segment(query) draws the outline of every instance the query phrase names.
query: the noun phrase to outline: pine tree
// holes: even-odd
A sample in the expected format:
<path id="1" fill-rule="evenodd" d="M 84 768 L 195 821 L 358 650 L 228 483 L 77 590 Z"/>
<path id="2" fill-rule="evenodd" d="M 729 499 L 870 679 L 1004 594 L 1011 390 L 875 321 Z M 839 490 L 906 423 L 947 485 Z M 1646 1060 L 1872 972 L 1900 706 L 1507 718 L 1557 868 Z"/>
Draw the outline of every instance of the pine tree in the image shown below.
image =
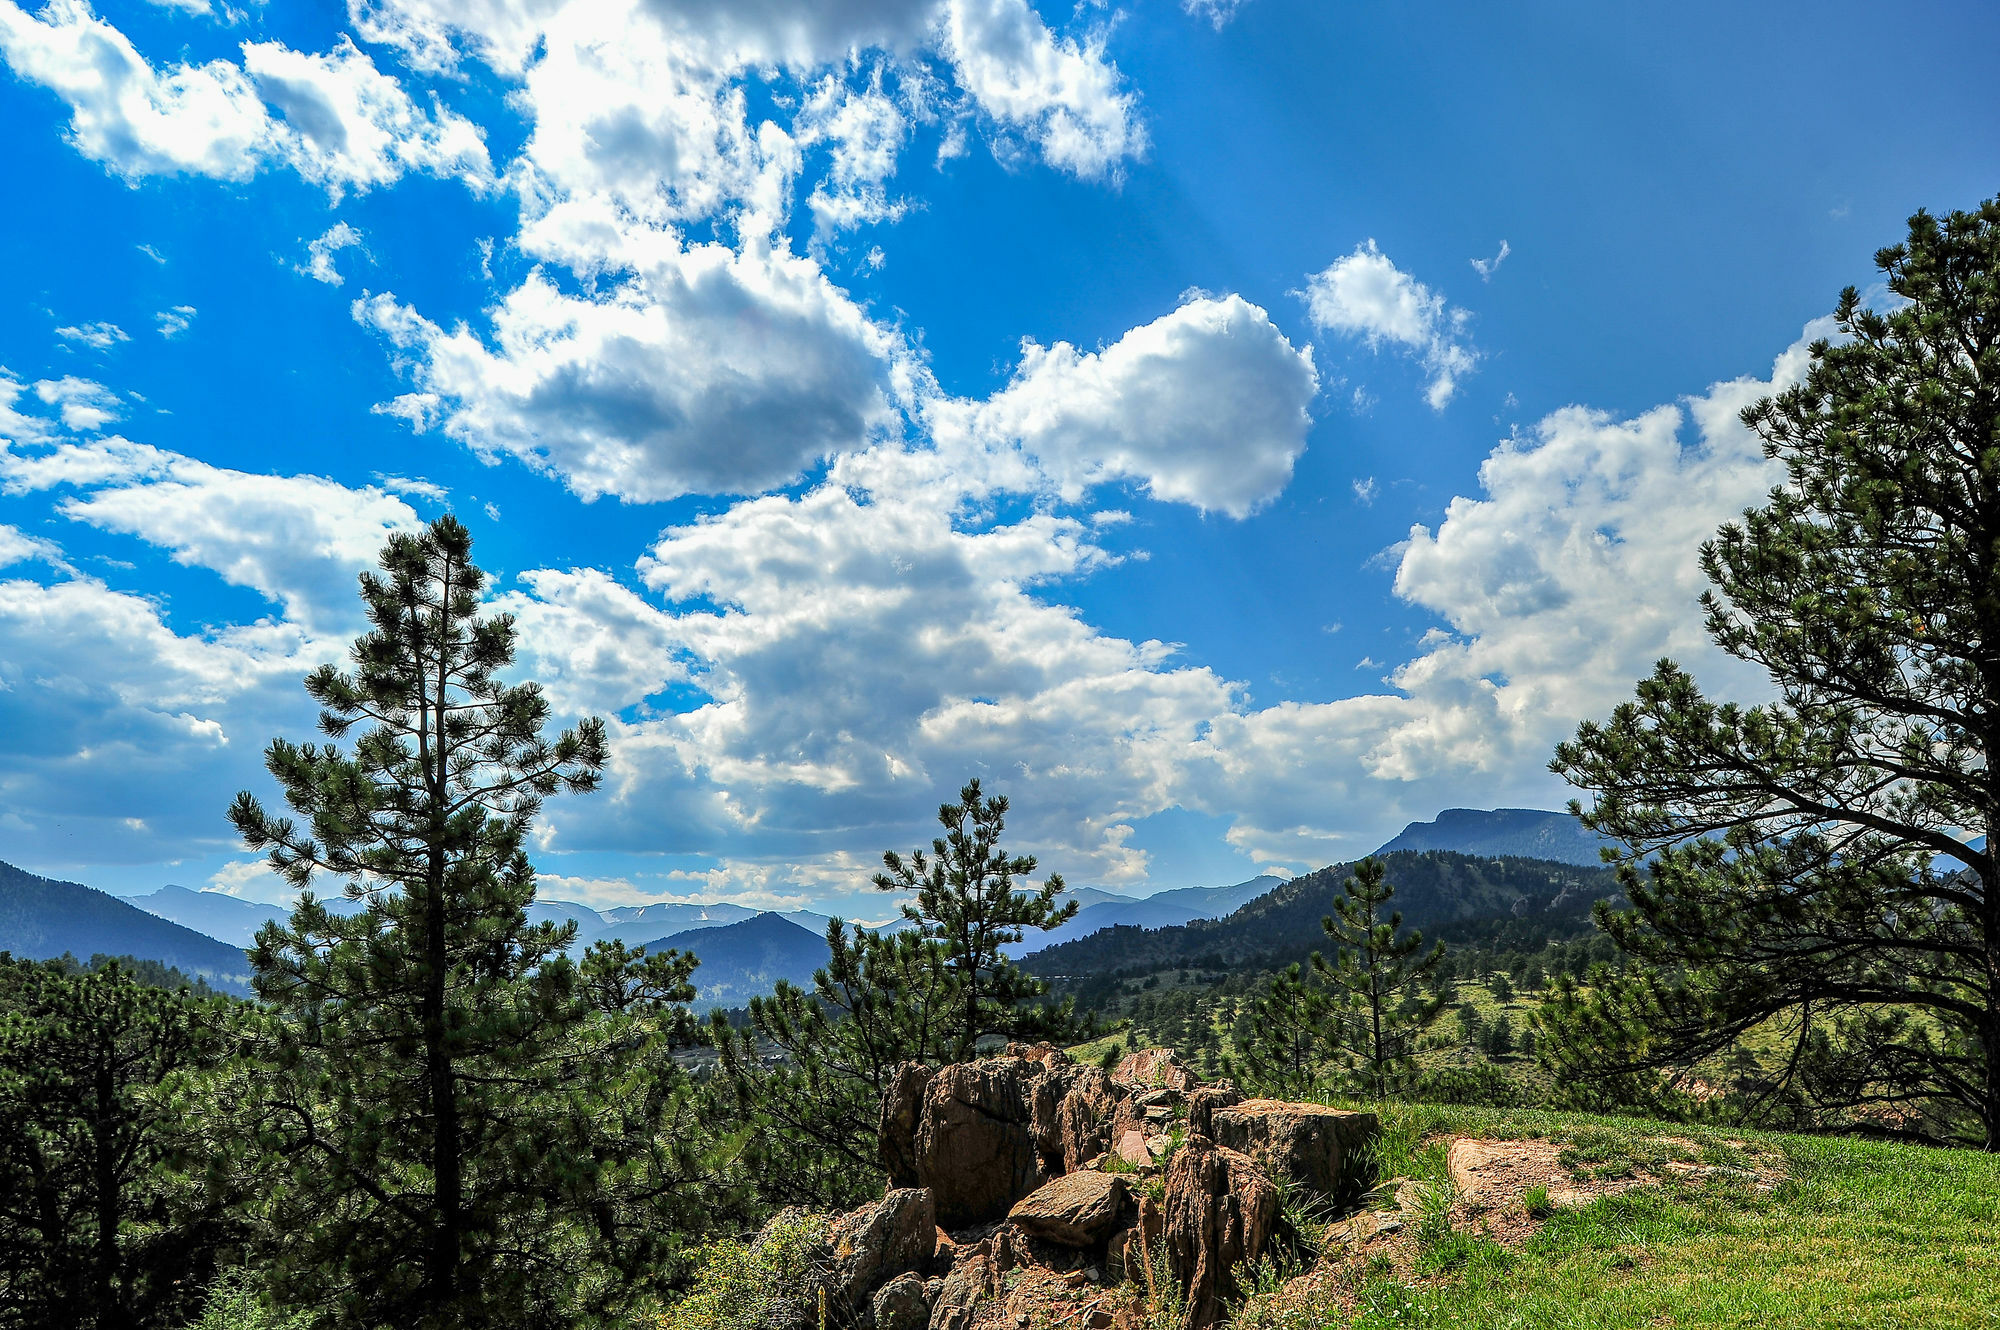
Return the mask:
<path id="1" fill-rule="evenodd" d="M 1234 1033 L 1245 1081 L 1261 1090 L 1285 1098 L 1303 1098 L 1325 1088 L 1327 1068 L 1336 1032 L 1332 1027 L 1332 1004 L 1319 977 L 1294 963 L 1272 978 L 1264 994 L 1251 1000 L 1238 1018 Z"/>
<path id="2" fill-rule="evenodd" d="M 881 1187 L 878 1109 L 895 1069 L 905 1061 L 940 1062 L 950 1059 L 962 1014 L 956 974 L 944 945 L 913 930 L 885 935 L 833 920 L 828 925 L 829 965 L 815 973 L 810 990 L 780 981 L 771 997 L 751 999 L 747 1032 L 738 1037 L 719 1026 L 716 1037 L 745 1106 L 758 1125 L 746 1163 L 766 1203 L 830 1210 L 850 1208 Z M 766 1047 L 777 1055 L 773 1062 L 759 1055 Z"/>
<path id="3" fill-rule="evenodd" d="M 2000 830 L 2000 200 L 1969 213 L 1912 217 L 1905 242 L 1876 254 L 1895 307 L 1873 310 L 1849 287 L 1834 311 L 1842 339 L 1814 343 L 1804 381 L 1742 413 L 1786 475 L 1765 504 L 1724 527 L 1701 550 L 1707 630 L 1724 652 L 1767 671 L 1778 699 L 1750 708 L 1708 699 L 1676 664 L 1666 660 L 1604 724 L 1586 723 L 1551 765 L 1592 797 L 1583 821 L 1628 847 L 1619 871 L 1632 909 L 1600 912 L 1600 923 L 1632 962 L 1624 974 L 1564 983 L 1543 1011 L 1543 1053 L 1570 1078 L 1687 1077 L 1755 1031 L 1785 1038 L 1778 1093 L 1807 1092 L 1821 1112 L 1862 1111 L 2000 1146 L 2000 911 L 1992 837 Z"/>
<path id="4" fill-rule="evenodd" d="M 1071 1039 L 1082 1032 L 1069 1007 L 1024 1006 L 1047 993 L 1047 985 L 1026 974 L 1005 955 L 1004 946 L 1022 941 L 1026 929 L 1052 930 L 1075 916 L 1078 902 L 1055 903 L 1066 887 L 1060 875 L 1051 873 L 1035 891 L 1017 892 L 1014 879 L 1034 872 L 1038 862 L 1031 856 L 1011 856 L 999 845 L 1008 803 L 1005 795 L 986 798 L 976 777 L 963 788 L 959 802 L 941 806 L 938 817 L 947 834 L 934 840 L 929 855 L 919 849 L 907 860 L 892 850 L 884 854 L 886 872 L 875 875 L 874 886 L 885 891 L 915 891 L 916 900 L 902 905 L 902 914 L 945 951 L 957 985 L 951 1052 L 955 1060 L 972 1056 L 982 1037 Z"/>
<path id="5" fill-rule="evenodd" d="M 1425 954 L 1420 932 L 1403 933 L 1400 911 L 1383 920 L 1380 911 L 1396 893 L 1380 860 L 1369 858 L 1358 863 L 1335 902 L 1335 913 L 1322 920 L 1322 929 L 1336 945 L 1332 961 L 1316 953 L 1311 965 L 1334 998 L 1340 1060 L 1352 1082 L 1366 1094 L 1381 1100 L 1405 1083 L 1413 1069 L 1417 1041 L 1445 1008 L 1447 998 L 1437 984 L 1445 953 L 1442 942 Z"/>
<path id="6" fill-rule="evenodd" d="M 305 891 L 286 925 L 267 924 L 252 953 L 255 989 L 268 1008 L 246 1059 L 211 1089 L 256 1143 L 241 1162 L 261 1172 L 237 1192 L 263 1226 L 273 1286 L 324 1324 L 441 1327 L 565 1325 L 618 1306 L 682 1228 L 723 1212 L 723 1193 L 692 1194 L 702 1168 L 691 1092 L 667 1054 L 686 1024 L 691 958 L 597 950 L 579 967 L 566 956 L 576 926 L 527 922 L 536 887 L 524 842 L 546 795 L 594 790 L 606 755 L 604 726 L 595 718 L 545 739 L 549 706 L 536 684 L 500 681 L 515 652 L 512 617 L 479 613 L 484 574 L 470 562 L 470 534 L 449 516 L 420 533 L 395 535 L 360 588 L 372 629 L 354 643 L 352 673 L 324 666 L 305 681 L 330 741 L 366 724 L 352 748 L 273 741 L 266 764 L 305 825 L 268 814 L 247 791 L 229 812 L 240 835 L 296 887 L 330 874 L 366 909 L 344 916 Z"/>
<path id="7" fill-rule="evenodd" d="M 142 985 L 115 962 L 92 968 L 10 961 L 0 952 L 0 1328 L 75 1327 L 79 1330 L 131 1330 L 180 1325 L 192 1311 L 221 1233 L 212 1216 L 176 1214 L 169 1167 L 178 1124 L 203 1106 L 171 1095 L 174 1076 L 220 1056 L 224 1018 L 219 1001 Z"/>

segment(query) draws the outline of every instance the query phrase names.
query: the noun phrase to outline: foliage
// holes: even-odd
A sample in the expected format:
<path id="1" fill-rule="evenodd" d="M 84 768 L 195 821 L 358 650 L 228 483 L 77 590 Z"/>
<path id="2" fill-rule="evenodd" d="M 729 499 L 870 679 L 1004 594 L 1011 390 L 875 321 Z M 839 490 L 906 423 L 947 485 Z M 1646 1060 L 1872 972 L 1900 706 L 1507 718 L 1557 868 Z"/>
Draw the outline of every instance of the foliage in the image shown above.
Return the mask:
<path id="1" fill-rule="evenodd" d="M 167 1093 L 175 1073 L 217 1057 L 222 1004 L 140 983 L 114 961 L 89 970 L 62 962 L 0 964 L 0 1327 L 60 1326 L 117 1328 L 177 1325 L 188 1315 L 220 1234 L 208 1216 L 177 1213 L 170 1166 L 177 1122 L 200 1109 Z"/>
<path id="2" fill-rule="evenodd" d="M 817 1308 L 801 1309 L 799 1301 L 824 1286 L 829 1262 L 820 1220 L 809 1213 L 792 1212 L 775 1219 L 752 1245 L 728 1239 L 711 1244 L 700 1252 L 691 1289 L 651 1322 L 647 1330 L 787 1330 L 814 1317 Z"/>
<path id="3" fill-rule="evenodd" d="M 1702 548 L 1707 631 L 1726 653 L 1768 671 L 1779 700 L 1750 708 L 1709 700 L 1685 670 L 1663 660 L 1633 699 L 1559 748 L 1552 767 L 1594 797 L 1584 822 L 1629 847 L 1620 872 L 1633 909 L 1600 914 L 1602 926 L 1635 963 L 1626 973 L 1561 984 L 1544 1015 L 1545 1053 L 1562 1076 L 1611 1080 L 1662 1073 L 1683 1083 L 1748 1036 L 1780 1034 L 1788 1048 L 1742 1107 L 1750 1115 L 1787 1098 L 1905 1132 L 1960 1133 L 2000 1149 L 2000 917 L 1991 835 L 2000 830 L 2000 663 L 1991 644 L 2000 640 L 2000 200 L 1968 213 L 1911 218 L 1907 241 L 1875 256 L 1898 306 L 1879 313 L 1848 288 L 1834 313 L 1843 341 L 1815 343 L 1804 381 L 1744 411 L 1786 481 Z"/>
<path id="4" fill-rule="evenodd" d="M 1421 933 L 1404 932 L 1399 911 L 1384 919 L 1380 910 L 1395 894 L 1381 860 L 1361 860 L 1321 927 L 1335 947 L 1332 961 L 1313 953 L 1308 970 L 1294 965 L 1275 978 L 1241 1024 L 1243 1065 L 1252 1082 L 1276 1092 L 1301 1094 L 1323 1085 L 1344 1084 L 1379 1100 L 1408 1085 L 1414 1075 L 1418 1040 L 1443 1011 L 1448 997 L 1442 988 L 1443 944 L 1425 952 Z"/>
<path id="5" fill-rule="evenodd" d="M 958 979 L 944 944 L 914 931 L 884 935 L 833 920 L 828 927 L 829 965 L 815 974 L 811 991 L 781 982 L 771 997 L 751 1000 L 748 1031 L 738 1036 L 718 1022 L 714 1035 L 746 1106 L 758 1124 L 746 1163 L 766 1202 L 833 1210 L 853 1206 L 881 1187 L 877 1139 L 878 1108 L 891 1076 L 903 1061 L 945 1062 L 955 1046 L 957 1022 L 962 1019 Z"/>
<path id="6" fill-rule="evenodd" d="M 247 1032 L 245 1054 L 204 1088 L 229 1119 L 215 1139 L 218 1183 L 259 1225 L 271 1289 L 319 1323 L 360 1326 L 556 1325 L 613 1311 L 671 1269 L 677 1239 L 727 1217 L 728 1192 L 712 1188 L 697 1090 L 671 1061 L 672 1045 L 688 1036 L 691 958 L 597 948 L 578 966 L 565 955 L 575 924 L 528 924 L 536 884 L 524 842 L 545 795 L 593 790 L 606 755 L 603 725 L 594 718 L 547 740 L 548 704 L 535 684 L 500 682 L 515 650 L 511 616 L 480 616 L 483 582 L 464 527 L 446 517 L 419 534 L 395 535 L 360 586 L 372 629 L 354 644 L 352 674 L 324 666 L 305 681 L 330 740 L 368 723 L 352 749 L 274 740 L 266 764 L 307 826 L 270 815 L 246 792 L 230 811 L 238 833 L 296 887 L 331 873 L 367 908 L 342 917 L 306 891 L 286 925 L 266 925 L 251 957 L 264 1010 Z"/>
<path id="7" fill-rule="evenodd" d="M 972 1057 L 981 1038 L 1074 1040 L 1086 1033 L 1067 1006 L 1025 1005 L 1048 992 L 1048 986 L 1017 967 L 1002 949 L 1023 939 L 1026 929 L 1052 930 L 1076 916 L 1077 901 L 1056 902 L 1066 887 L 1060 874 L 1049 874 L 1035 891 L 1017 891 L 1014 879 L 1034 872 L 1038 862 L 1031 856 L 1011 856 L 999 845 L 1008 803 L 1006 796 L 984 797 L 976 777 L 962 789 L 958 803 L 941 805 L 937 818 L 947 834 L 933 840 L 930 853 L 919 850 L 906 859 L 892 850 L 884 854 L 885 872 L 875 875 L 874 884 L 879 890 L 915 892 L 901 910 L 923 938 L 940 946 L 955 980 L 951 1057 Z"/>

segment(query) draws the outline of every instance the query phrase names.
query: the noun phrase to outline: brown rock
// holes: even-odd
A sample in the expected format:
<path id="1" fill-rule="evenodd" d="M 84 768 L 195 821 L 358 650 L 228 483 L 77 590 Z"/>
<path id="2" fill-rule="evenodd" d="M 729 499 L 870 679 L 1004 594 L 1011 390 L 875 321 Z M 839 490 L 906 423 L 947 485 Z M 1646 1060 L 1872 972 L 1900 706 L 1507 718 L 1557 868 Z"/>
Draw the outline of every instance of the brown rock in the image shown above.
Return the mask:
<path id="1" fill-rule="evenodd" d="M 1178 1058 L 1172 1049 L 1156 1048 L 1129 1053 L 1112 1073 L 1112 1079 L 1140 1089 L 1168 1088 L 1183 1092 L 1191 1091 L 1199 1082 L 1197 1077 Z"/>
<path id="2" fill-rule="evenodd" d="M 875 1330 L 924 1330 L 930 1323 L 931 1311 L 923 1278 L 913 1273 L 905 1273 L 888 1282 L 874 1296 L 871 1307 Z"/>
<path id="3" fill-rule="evenodd" d="M 1079 1068 L 1056 1109 L 1062 1172 L 1074 1171 L 1106 1150 L 1122 1130 L 1128 1130 L 1133 1119 L 1127 1090 L 1098 1068 Z"/>
<path id="4" fill-rule="evenodd" d="M 890 1190 L 882 1200 L 833 1219 L 826 1234 L 837 1264 L 833 1293 L 845 1305 L 860 1307 L 880 1285 L 906 1272 L 922 1270 L 934 1254 L 937 1229 L 932 1194 L 927 1188 Z"/>
<path id="5" fill-rule="evenodd" d="M 1181 1330 L 1205 1330 L 1222 1317 L 1226 1300 L 1237 1295 L 1236 1267 L 1259 1258 L 1279 1216 L 1278 1190 L 1247 1155 L 1215 1145 L 1208 1137 L 1191 1136 L 1168 1169 L 1165 1214 L 1165 1244 L 1170 1266 L 1183 1291 L 1186 1309 Z"/>
<path id="6" fill-rule="evenodd" d="M 1211 1085 L 1199 1087 L 1187 1095 L 1188 1128 L 1189 1134 L 1207 1135 L 1214 1139 L 1213 1114 L 1220 1109 L 1235 1106 L 1243 1101 L 1232 1082 L 1224 1080 Z"/>
<path id="7" fill-rule="evenodd" d="M 1118 1156 L 1129 1163 L 1142 1168 L 1152 1165 L 1153 1157 L 1143 1133 L 1136 1129 L 1128 1129 L 1119 1136 L 1116 1148 Z"/>
<path id="8" fill-rule="evenodd" d="M 1030 1100 L 1033 1087 L 1032 1065 L 1017 1059 L 993 1059 L 944 1067 L 927 1084 L 911 1150 L 916 1180 L 934 1193 L 938 1223 L 950 1230 L 1000 1219 L 1016 1200 L 1038 1188 L 1049 1176 L 1034 1137 Z"/>
<path id="9" fill-rule="evenodd" d="M 946 1277 L 931 1309 L 928 1330 L 969 1330 L 980 1304 L 998 1295 L 1002 1288 L 1002 1273 L 992 1256 L 982 1252 L 976 1252 L 958 1263 Z"/>
<path id="10" fill-rule="evenodd" d="M 1379 1130 L 1377 1115 L 1338 1110 L 1319 1105 L 1263 1100 L 1252 1100 L 1212 1111 L 1213 1138 L 1218 1144 L 1251 1156 L 1273 1175 L 1282 1177 L 1308 1191 L 1332 1198 L 1356 1180 L 1360 1152 Z"/>
<path id="11" fill-rule="evenodd" d="M 1095 1246 L 1116 1228 L 1129 1202 L 1129 1191 L 1122 1177 L 1093 1171 L 1081 1171 L 1056 1178 L 1015 1204 L 1009 1212 L 1008 1220 L 1032 1236 L 1062 1246 L 1083 1248 Z"/>
<path id="12" fill-rule="evenodd" d="M 933 1074 L 930 1068 L 919 1062 L 906 1062 L 898 1066 L 884 1095 L 878 1119 L 878 1152 L 889 1175 L 889 1184 L 893 1187 L 919 1186 L 914 1147 L 927 1089 Z"/>

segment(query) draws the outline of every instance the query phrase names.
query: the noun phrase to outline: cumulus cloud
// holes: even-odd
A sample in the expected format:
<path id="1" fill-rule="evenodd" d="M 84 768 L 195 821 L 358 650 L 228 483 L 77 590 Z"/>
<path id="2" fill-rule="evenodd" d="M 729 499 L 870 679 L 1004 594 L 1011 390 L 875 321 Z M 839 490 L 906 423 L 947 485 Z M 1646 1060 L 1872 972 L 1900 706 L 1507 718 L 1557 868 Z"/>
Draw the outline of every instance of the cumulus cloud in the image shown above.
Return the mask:
<path id="1" fill-rule="evenodd" d="M 27 535 L 14 526 L 0 523 L 0 569 L 32 561 L 40 561 L 56 566 L 65 566 L 60 547 L 52 542 Z"/>
<path id="2" fill-rule="evenodd" d="M 96 431 L 121 417 L 121 404 L 116 394 L 99 383 L 73 375 L 38 381 L 34 386 L 35 394 L 43 403 L 55 406 L 65 428 L 80 431 Z"/>
<path id="3" fill-rule="evenodd" d="M 895 173 L 899 154 L 909 136 L 909 119 L 881 89 L 879 77 L 871 87 L 857 89 L 830 74 L 815 87 L 807 100 L 795 127 L 801 146 L 827 145 L 831 161 L 826 179 L 814 189 L 807 203 L 822 234 L 901 216 L 908 205 L 888 197 L 886 183 Z"/>
<path id="4" fill-rule="evenodd" d="M 345 38 L 327 55 L 307 55 L 273 43 L 245 43 L 242 66 L 223 59 L 156 69 L 122 32 L 94 14 L 85 0 L 52 0 L 32 17 L 12 0 L 0 0 L 0 53 L 19 75 L 62 96 L 71 109 L 70 139 L 80 152 L 130 180 L 153 175 L 195 174 L 230 180 L 248 179 L 267 161 L 284 161 L 334 195 L 388 183 L 408 171 L 460 176 L 477 185 L 491 178 L 483 139 L 472 123 L 438 105 L 420 109 L 403 88 Z"/>
<path id="5" fill-rule="evenodd" d="M 362 246 L 361 233 L 345 221 L 338 221 L 320 236 L 309 242 L 307 249 L 307 262 L 303 265 L 295 265 L 295 270 L 320 282 L 335 286 L 343 284 L 344 278 L 335 265 L 334 256 L 342 249 Z"/>
<path id="6" fill-rule="evenodd" d="M 177 305 L 168 310 L 157 312 L 154 317 L 160 337 L 172 341 L 188 331 L 197 313 L 196 308 L 190 305 Z"/>
<path id="7" fill-rule="evenodd" d="M 56 329 L 57 336 L 68 342 L 89 347 L 98 351 L 105 351 L 113 346 L 130 340 L 129 334 L 115 324 L 107 322 L 95 322 L 87 324 L 72 326 L 61 326 Z"/>
<path id="8" fill-rule="evenodd" d="M 1322 271 L 1309 277 L 1303 293 L 1311 323 L 1320 331 L 1364 339 L 1372 350 L 1388 342 L 1418 357 L 1430 378 L 1425 398 L 1434 409 L 1442 409 L 1455 394 L 1460 380 L 1473 371 L 1480 356 L 1465 337 L 1469 313 L 1449 306 L 1443 297 L 1396 267 L 1371 239 Z"/>
<path id="9" fill-rule="evenodd" d="M 271 42 L 244 44 L 244 67 L 261 97 L 278 110 L 283 122 L 271 127 L 271 150 L 290 162 L 307 179 L 323 186 L 336 197 L 348 189 L 364 190 L 391 182 L 409 172 L 461 178 L 478 188 L 490 180 L 491 168 L 482 134 L 469 120 L 435 103 L 422 109 L 394 78 L 380 71 L 345 35 L 327 55 L 308 55 Z"/>
<path id="10" fill-rule="evenodd" d="M 80 152 L 129 178 L 186 173 L 241 180 L 252 175 L 269 137 L 270 119 L 244 70 L 229 62 L 183 63 L 161 71 L 154 69 L 121 31 L 96 16 L 84 0 L 51 0 L 33 17 L 11 0 L 0 0 L 0 52 L 19 76 L 53 90 L 71 106 L 70 139 Z"/>
<path id="11" fill-rule="evenodd" d="M 1088 179 L 1111 174 L 1124 159 L 1142 154 L 1147 142 L 1136 100 L 1096 40 L 1082 43 L 1053 35 L 1026 0 L 951 0 L 945 21 L 945 45 L 959 82 L 983 112 L 1004 127 L 1030 136 L 1051 164 Z"/>
<path id="12" fill-rule="evenodd" d="M 1137 481 L 1155 498 L 1243 517 L 1282 491 L 1304 446 L 1318 380 L 1309 349 L 1295 349 L 1260 307 L 1233 296 L 1191 299 L 1172 313 L 1130 332 L 1101 352 L 1085 353 L 1062 341 L 1046 348 L 1028 340 L 1012 383 L 992 398 L 966 410 L 934 409 L 935 424 L 947 432 L 960 424 L 986 439 L 1016 443 L 1037 459 L 1067 499 L 1076 500 L 1092 485 L 1115 480 Z"/>
<path id="13" fill-rule="evenodd" d="M 355 302 L 355 317 L 384 334 L 407 360 L 419 390 L 391 407 L 419 428 L 440 427 L 484 455 L 510 454 L 556 473 L 586 500 L 607 494 L 634 501 L 663 500 L 687 493 L 745 493 L 785 484 L 821 456 L 861 446 L 889 421 L 893 342 L 809 259 L 775 247 L 740 251 L 715 243 L 684 247 L 669 233 L 644 229 L 601 240 L 625 263 L 630 277 L 592 293 L 570 293 L 541 272 L 532 275 L 493 310 L 491 343 L 463 325 L 446 331 L 384 293 Z"/>

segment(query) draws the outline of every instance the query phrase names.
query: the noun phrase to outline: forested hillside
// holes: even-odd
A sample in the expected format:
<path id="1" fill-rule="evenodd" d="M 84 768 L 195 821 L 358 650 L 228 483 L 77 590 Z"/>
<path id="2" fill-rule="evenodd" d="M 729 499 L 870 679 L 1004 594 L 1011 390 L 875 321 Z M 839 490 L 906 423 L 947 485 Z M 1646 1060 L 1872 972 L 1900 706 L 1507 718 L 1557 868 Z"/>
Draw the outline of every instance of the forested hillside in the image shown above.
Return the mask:
<path id="1" fill-rule="evenodd" d="M 1023 961 L 1024 968 L 1044 977 L 1108 976 L 1178 967 L 1196 969 L 1279 968 L 1325 947 L 1320 921 L 1329 913 L 1352 866 L 1342 863 L 1293 879 L 1224 918 L 1158 929 L 1118 927 L 1034 953 Z M 1444 851 L 1387 853 L 1383 857 L 1405 925 L 1430 932 L 1453 922 L 1500 917 L 1583 917 L 1594 900 L 1616 896 L 1616 880 L 1608 870 L 1542 860 L 1479 857 Z"/>
<path id="2" fill-rule="evenodd" d="M 98 890 L 83 885 L 44 878 L 0 862 L 0 949 L 23 959 L 42 960 L 69 955 L 84 959 L 96 954 L 138 957 L 183 971 L 227 992 L 246 992 L 251 968 L 243 950 L 152 914 Z"/>

